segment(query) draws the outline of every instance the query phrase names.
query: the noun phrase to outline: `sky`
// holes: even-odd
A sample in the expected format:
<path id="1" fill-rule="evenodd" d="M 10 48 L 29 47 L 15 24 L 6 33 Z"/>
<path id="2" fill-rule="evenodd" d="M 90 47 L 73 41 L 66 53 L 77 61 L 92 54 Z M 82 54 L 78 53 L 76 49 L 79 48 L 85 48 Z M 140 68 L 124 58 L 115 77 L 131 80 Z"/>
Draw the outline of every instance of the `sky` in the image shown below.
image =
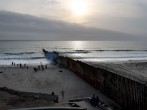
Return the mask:
<path id="1" fill-rule="evenodd" d="M 25 40 L 29 39 L 34 40 L 32 39 L 39 40 L 143 40 L 147 39 L 147 30 L 146 32 L 147 26 L 147 0 L 0 0 L 0 40 Z"/>

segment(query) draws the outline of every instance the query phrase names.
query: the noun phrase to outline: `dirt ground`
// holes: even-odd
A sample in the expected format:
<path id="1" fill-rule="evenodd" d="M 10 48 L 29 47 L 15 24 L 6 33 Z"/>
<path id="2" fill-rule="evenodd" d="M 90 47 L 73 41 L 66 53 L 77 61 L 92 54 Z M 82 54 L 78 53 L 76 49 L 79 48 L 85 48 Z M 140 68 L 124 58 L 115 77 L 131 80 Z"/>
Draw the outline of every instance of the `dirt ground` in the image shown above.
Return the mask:
<path id="1" fill-rule="evenodd" d="M 5 110 L 18 108 L 22 108 L 35 107 L 39 107 L 46 106 L 44 107 L 51 106 L 52 106 L 56 103 L 43 99 L 38 99 L 31 97 L 24 97 L 12 94 L 9 93 L 4 91 L 0 90 L 0 110 Z"/>

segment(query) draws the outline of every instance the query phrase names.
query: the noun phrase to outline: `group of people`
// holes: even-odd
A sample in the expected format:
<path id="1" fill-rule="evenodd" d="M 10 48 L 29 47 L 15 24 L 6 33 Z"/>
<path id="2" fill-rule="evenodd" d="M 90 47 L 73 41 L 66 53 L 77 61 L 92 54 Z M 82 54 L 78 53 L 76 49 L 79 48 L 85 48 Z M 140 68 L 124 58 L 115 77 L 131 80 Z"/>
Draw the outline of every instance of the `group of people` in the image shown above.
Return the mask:
<path id="1" fill-rule="evenodd" d="M 42 62 L 41 65 L 36 66 L 38 67 L 34 67 L 34 71 L 36 72 L 40 70 L 44 70 L 48 68 L 47 65 L 42 65 Z M 21 68 L 27 68 L 28 69 L 29 68 L 28 65 L 24 64 L 19 63 L 21 64 L 17 64 L 13 62 L 12 61 L 12 66 L 17 66 Z"/>
<path id="2" fill-rule="evenodd" d="M 90 103 L 95 107 L 97 107 L 99 103 L 99 97 L 94 94 L 93 95 L 90 100 Z"/>
<path id="3" fill-rule="evenodd" d="M 43 64 L 39 65 L 36 67 L 34 67 L 34 71 L 36 72 L 40 70 L 42 70 L 42 71 L 46 69 L 47 69 L 47 65 L 41 65 Z"/>
<path id="4" fill-rule="evenodd" d="M 12 61 L 12 66 L 16 66 L 16 65 L 20 67 L 21 68 L 27 68 L 28 70 L 28 66 L 25 64 L 23 64 L 19 63 L 21 64 L 16 64 L 13 62 Z"/>

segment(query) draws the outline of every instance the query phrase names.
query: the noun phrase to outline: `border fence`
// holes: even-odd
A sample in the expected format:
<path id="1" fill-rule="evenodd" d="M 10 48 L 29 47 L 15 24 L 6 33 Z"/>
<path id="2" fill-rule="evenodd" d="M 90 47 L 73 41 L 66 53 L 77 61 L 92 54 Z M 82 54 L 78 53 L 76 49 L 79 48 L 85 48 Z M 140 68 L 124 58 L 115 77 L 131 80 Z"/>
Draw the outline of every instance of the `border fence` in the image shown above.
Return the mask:
<path id="1" fill-rule="evenodd" d="M 121 107 L 125 110 L 147 110 L 147 85 L 145 84 L 134 80 L 120 75 L 115 72 L 110 71 L 107 69 L 100 67 L 95 67 L 91 65 L 78 61 L 72 59 L 67 57 L 61 56 L 59 56 L 60 66 L 62 66 L 69 69 L 93 86 L 99 90 L 107 96 L 116 102 L 121 105 Z"/>

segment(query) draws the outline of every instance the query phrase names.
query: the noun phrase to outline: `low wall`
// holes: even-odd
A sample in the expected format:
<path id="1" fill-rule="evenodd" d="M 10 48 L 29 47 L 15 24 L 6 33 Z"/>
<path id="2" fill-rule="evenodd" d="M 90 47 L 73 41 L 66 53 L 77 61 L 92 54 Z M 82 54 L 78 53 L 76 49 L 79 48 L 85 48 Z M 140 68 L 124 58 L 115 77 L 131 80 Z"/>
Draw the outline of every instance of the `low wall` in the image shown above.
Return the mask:
<path id="1" fill-rule="evenodd" d="M 76 61 L 70 58 L 61 56 L 59 57 L 60 65 L 65 67 L 72 71 L 80 77 L 96 88 L 102 92 L 107 96 L 122 106 L 124 110 L 147 110 L 147 87 L 146 85 L 130 79 L 119 75 L 115 73 L 109 71 L 100 67 L 95 67 L 85 63 L 78 61 Z"/>
<path id="2" fill-rule="evenodd" d="M 37 93 L 29 92 L 25 92 L 13 90 L 6 87 L 0 87 L 0 90 L 7 92 L 11 94 L 12 94 L 24 97 L 32 97 L 38 99 L 44 99 L 49 101 L 53 101 L 57 103 L 58 103 L 58 96 L 56 95 L 41 93 Z"/>

